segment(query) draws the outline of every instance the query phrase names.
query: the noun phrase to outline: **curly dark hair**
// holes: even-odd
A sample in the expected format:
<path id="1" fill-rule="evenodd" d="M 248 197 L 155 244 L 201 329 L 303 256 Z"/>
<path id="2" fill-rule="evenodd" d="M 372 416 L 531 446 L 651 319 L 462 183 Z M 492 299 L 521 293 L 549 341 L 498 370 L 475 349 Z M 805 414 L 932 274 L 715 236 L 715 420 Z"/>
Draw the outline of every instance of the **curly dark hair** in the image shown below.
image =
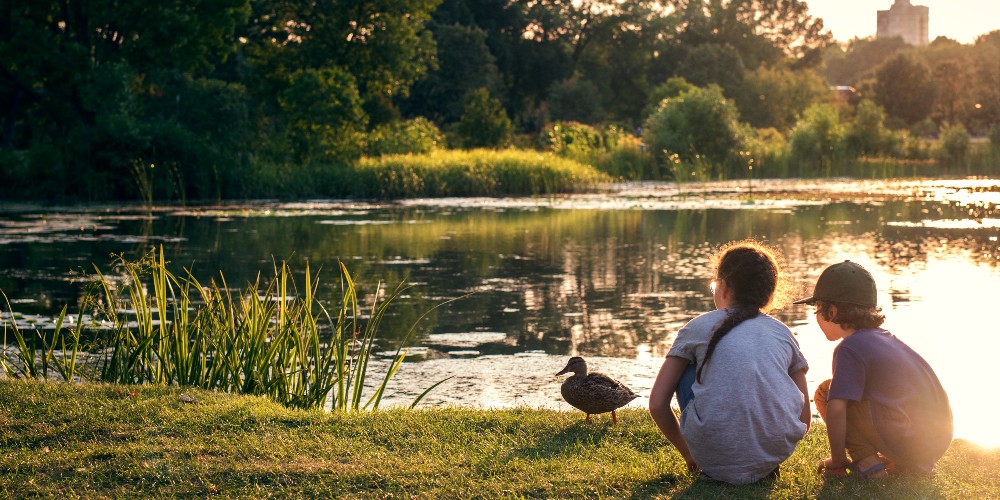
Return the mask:
<path id="1" fill-rule="evenodd" d="M 837 324 L 847 329 L 877 328 L 883 324 L 885 317 L 881 312 L 882 308 L 875 306 L 867 306 L 845 303 L 816 300 L 814 305 L 817 307 L 817 314 L 820 314 L 826 320 Z M 836 306 L 836 317 L 832 313 L 831 306 Z"/>
<path id="2" fill-rule="evenodd" d="M 786 303 L 789 289 L 788 281 L 783 274 L 779 262 L 779 252 L 758 241 L 749 239 L 730 243 L 722 247 L 712 259 L 716 264 L 716 280 L 724 281 L 733 294 L 732 307 L 724 320 L 717 326 L 708 344 L 705 358 L 697 369 L 696 378 L 700 383 L 703 370 L 711 358 L 720 340 L 734 328 L 743 322 L 769 310 L 773 305 Z"/>

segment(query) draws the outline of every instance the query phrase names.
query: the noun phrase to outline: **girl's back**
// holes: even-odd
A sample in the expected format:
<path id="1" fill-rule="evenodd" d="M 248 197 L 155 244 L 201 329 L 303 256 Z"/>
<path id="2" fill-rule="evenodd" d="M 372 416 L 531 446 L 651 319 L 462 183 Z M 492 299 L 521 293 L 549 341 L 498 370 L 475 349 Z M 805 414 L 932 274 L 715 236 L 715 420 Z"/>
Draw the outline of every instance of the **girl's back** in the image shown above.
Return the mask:
<path id="1" fill-rule="evenodd" d="M 781 322 L 769 316 L 762 314 L 735 326 L 717 345 L 709 362 L 704 368 L 700 380 L 691 387 L 695 397 L 681 417 L 681 428 L 699 465 L 706 474 L 715 479 L 737 484 L 753 482 L 767 475 L 791 454 L 807 429 L 800 419 L 804 396 L 789 375 L 808 366 L 789 329 Z M 727 314 L 727 310 L 717 310 L 698 316 L 682 329 L 669 355 L 682 357 L 700 364 L 704 361 L 707 345 L 716 326 Z"/>

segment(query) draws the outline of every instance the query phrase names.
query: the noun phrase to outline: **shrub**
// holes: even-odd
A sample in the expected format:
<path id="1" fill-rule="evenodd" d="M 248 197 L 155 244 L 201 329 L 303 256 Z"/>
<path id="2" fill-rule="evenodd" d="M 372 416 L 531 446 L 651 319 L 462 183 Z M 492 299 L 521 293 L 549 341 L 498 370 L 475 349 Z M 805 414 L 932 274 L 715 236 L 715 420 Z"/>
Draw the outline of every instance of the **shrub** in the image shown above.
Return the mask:
<path id="1" fill-rule="evenodd" d="M 539 137 L 542 147 L 560 156 L 593 166 L 612 177 L 632 180 L 649 179 L 658 179 L 662 177 L 651 157 L 645 153 L 642 140 L 628 133 L 618 126 L 611 124 L 600 129 L 575 122 L 558 122 L 547 125 Z"/>
<path id="2" fill-rule="evenodd" d="M 462 117 L 455 127 L 458 140 L 462 147 L 467 149 L 476 148 L 494 148 L 503 147 L 509 144 L 513 128 L 512 123 L 499 100 L 491 96 L 486 88 L 480 88 L 466 95 Z"/>
<path id="3" fill-rule="evenodd" d="M 742 150 L 742 139 L 737 118 L 738 112 L 734 104 L 723 96 L 721 89 L 714 84 L 706 88 L 695 88 L 663 102 L 658 110 L 644 122 L 644 137 L 654 156 L 661 162 L 667 162 L 673 154 L 682 162 L 707 162 L 716 173 L 725 173 L 726 169 L 738 165 L 737 153 Z"/>
<path id="4" fill-rule="evenodd" d="M 370 156 L 380 156 L 390 154 L 419 154 L 428 153 L 437 149 L 444 141 L 443 135 L 434 123 L 421 116 L 413 119 L 380 125 L 368 134 L 365 153 Z"/>
<path id="5" fill-rule="evenodd" d="M 595 166 L 599 157 L 607 150 L 606 137 L 596 127 L 576 122 L 557 122 L 547 125 L 539 135 L 539 139 L 543 148 L 558 155 Z"/>
<path id="6" fill-rule="evenodd" d="M 695 88 L 696 87 L 683 78 L 679 77 L 671 77 L 665 82 L 657 86 L 651 91 L 647 100 L 647 104 L 642 113 L 643 121 L 657 111 L 664 100 L 670 98 L 676 97 L 685 92 Z"/>
<path id="7" fill-rule="evenodd" d="M 800 175 L 804 174 L 817 175 L 830 175 L 833 165 L 843 158 L 845 146 L 844 137 L 844 128 L 841 123 L 837 109 L 827 104 L 815 104 L 806 110 L 803 117 L 792 132 L 790 137 L 791 149 L 791 160 L 797 164 Z"/>
<path id="8" fill-rule="evenodd" d="M 847 127 L 845 136 L 847 148 L 853 156 L 876 156 L 885 152 L 886 144 L 882 137 L 884 128 L 885 112 L 871 100 L 863 99 L 857 106 L 854 118 Z"/>
<path id="9" fill-rule="evenodd" d="M 777 129 L 771 128 L 753 129 L 752 133 L 747 134 L 746 145 L 746 150 L 753 162 L 753 176 L 758 177 L 786 177 L 788 173 L 788 143 L 786 139 Z"/>
<path id="10" fill-rule="evenodd" d="M 950 166 L 967 166 L 969 150 L 971 140 L 970 135 L 964 125 L 960 124 L 949 124 L 945 123 L 942 127 L 940 135 L 940 141 L 936 156 L 942 161 L 947 163 Z"/>

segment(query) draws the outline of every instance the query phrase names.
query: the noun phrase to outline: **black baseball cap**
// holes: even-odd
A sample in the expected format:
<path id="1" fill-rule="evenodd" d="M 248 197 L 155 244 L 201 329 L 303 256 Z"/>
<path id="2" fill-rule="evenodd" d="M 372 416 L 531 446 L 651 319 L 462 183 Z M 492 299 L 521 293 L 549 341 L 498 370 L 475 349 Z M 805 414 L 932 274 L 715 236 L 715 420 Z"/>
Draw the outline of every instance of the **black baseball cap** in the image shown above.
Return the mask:
<path id="1" fill-rule="evenodd" d="M 797 304 L 812 304 L 818 300 L 851 304 L 872 307 L 877 306 L 877 295 L 875 282 L 870 273 L 857 263 L 847 260 L 843 262 L 831 265 L 824 270 L 818 279 L 812 297 L 793 302 Z"/>

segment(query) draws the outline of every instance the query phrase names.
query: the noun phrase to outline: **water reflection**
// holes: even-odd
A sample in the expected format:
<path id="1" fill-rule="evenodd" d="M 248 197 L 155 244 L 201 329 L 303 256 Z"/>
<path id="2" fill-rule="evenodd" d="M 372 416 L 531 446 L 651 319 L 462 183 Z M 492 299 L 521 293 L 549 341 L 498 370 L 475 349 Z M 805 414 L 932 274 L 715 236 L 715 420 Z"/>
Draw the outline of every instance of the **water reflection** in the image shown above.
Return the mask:
<path id="1" fill-rule="evenodd" d="M 0 207 L 0 288 L 15 301 L 15 309 L 41 321 L 79 299 L 81 276 L 96 264 L 107 270 L 112 253 L 135 257 L 161 244 L 174 264 L 192 269 L 201 279 L 222 272 L 233 287 L 272 268 L 274 260 L 287 260 L 301 273 L 304 261 L 325 268 L 320 298 L 329 303 L 337 297 L 336 260 L 341 258 L 370 293 L 379 279 L 392 285 L 404 280 L 413 285 L 385 323 L 383 344 L 388 351 L 421 314 L 440 302 L 474 292 L 471 296 L 435 310 L 418 325 L 419 347 L 399 376 L 388 403 L 408 403 L 433 381 L 456 375 L 423 400 L 429 404 L 566 406 L 560 402 L 555 373 L 570 355 L 586 355 L 592 365 L 646 393 L 679 325 L 713 306 L 707 287 L 710 256 L 723 242 L 753 236 L 777 246 L 787 258 L 787 269 L 805 294 L 824 265 L 850 257 L 871 269 L 879 283 L 888 327 L 929 359 L 953 397 L 958 435 L 1000 445 L 1000 437 L 985 424 L 989 409 L 977 394 L 998 372 L 986 357 L 995 350 L 987 301 L 1000 291 L 997 202 L 1000 189 L 994 180 L 883 182 L 755 182 L 753 204 L 739 182 L 685 186 L 651 183 L 616 187 L 609 193 L 547 198 L 470 200 L 415 200 L 387 204 L 329 202 L 287 204 L 257 203 L 203 207 L 159 207 L 149 214 L 141 209 L 95 207 L 63 209 Z M 794 327 L 812 366 L 809 378 L 813 385 L 827 377 L 833 345 L 820 334 L 807 307 L 795 306 L 774 314 Z"/>

